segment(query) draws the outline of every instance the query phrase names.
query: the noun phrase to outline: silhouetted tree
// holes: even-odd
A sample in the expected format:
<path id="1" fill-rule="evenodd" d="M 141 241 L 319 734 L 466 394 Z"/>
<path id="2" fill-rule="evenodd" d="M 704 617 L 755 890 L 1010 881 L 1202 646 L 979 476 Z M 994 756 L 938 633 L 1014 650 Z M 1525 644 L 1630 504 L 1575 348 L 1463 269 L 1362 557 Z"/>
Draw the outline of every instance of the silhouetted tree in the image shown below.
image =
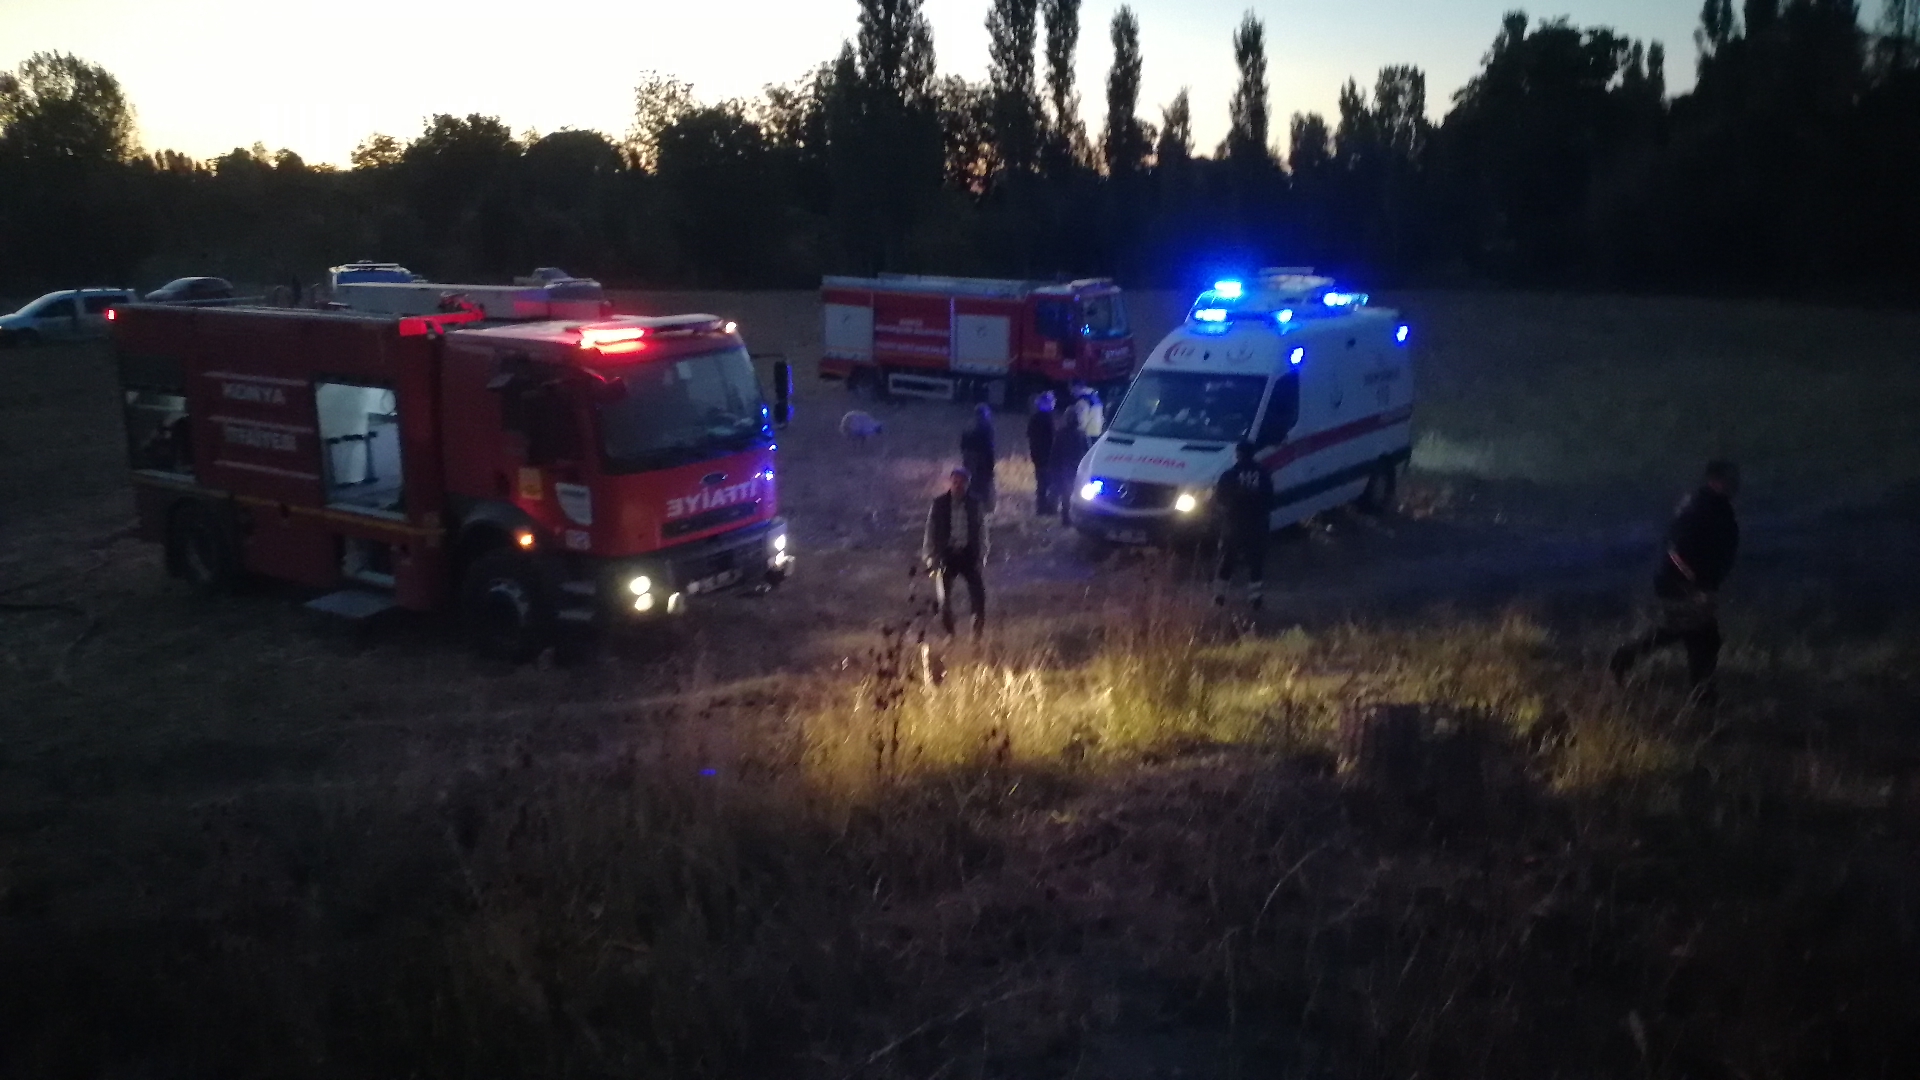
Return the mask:
<path id="1" fill-rule="evenodd" d="M 137 153 L 134 112 L 117 79 L 101 67 L 69 54 L 45 52 L 33 54 L 0 83 L 0 153 L 17 161 L 32 162 L 59 160 L 98 163 L 127 161 Z"/>
<path id="2" fill-rule="evenodd" d="M 1137 118 L 1138 102 L 1143 63 L 1140 50 L 1138 21 L 1131 8 L 1123 4 L 1116 12 L 1111 22 L 1111 35 L 1114 57 L 1107 81 L 1106 116 L 1102 150 L 1110 175 L 1121 176 L 1138 172 L 1145 167 L 1152 141 L 1152 128 Z"/>
<path id="3" fill-rule="evenodd" d="M 1085 159 L 1087 150 L 1085 131 L 1079 116 L 1079 96 L 1076 89 L 1075 55 L 1078 47 L 1080 0 L 1042 0 L 1045 28 L 1046 81 L 1049 111 L 1045 145 L 1047 153 L 1046 169 L 1051 175 L 1064 176 Z"/>
<path id="4" fill-rule="evenodd" d="M 1003 170 L 1017 175 L 1031 171 L 1041 142 L 1040 111 L 1035 88 L 1035 58 L 1038 0 L 993 0 L 986 22 L 989 39 L 989 82 L 992 90 L 995 142 L 999 161 Z"/>
<path id="5" fill-rule="evenodd" d="M 1268 163 L 1271 159 L 1269 140 L 1269 96 L 1264 24 L 1249 10 L 1233 35 L 1234 59 L 1239 76 L 1230 103 L 1230 127 L 1222 147 L 1221 156 L 1238 163 Z"/>
<path id="6" fill-rule="evenodd" d="M 1193 150 L 1190 97 L 1188 89 L 1183 86 L 1170 104 L 1162 108 L 1162 120 L 1155 152 L 1157 163 L 1163 167 L 1179 167 L 1191 159 Z"/>

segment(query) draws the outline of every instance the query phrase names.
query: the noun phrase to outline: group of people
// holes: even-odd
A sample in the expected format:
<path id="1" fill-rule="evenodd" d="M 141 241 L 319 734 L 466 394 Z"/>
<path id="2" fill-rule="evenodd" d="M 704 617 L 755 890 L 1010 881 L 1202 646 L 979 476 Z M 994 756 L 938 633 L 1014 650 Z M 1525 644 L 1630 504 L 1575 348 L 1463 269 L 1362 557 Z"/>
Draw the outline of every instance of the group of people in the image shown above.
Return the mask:
<path id="1" fill-rule="evenodd" d="M 947 490 L 934 500 L 925 527 L 922 556 L 928 573 L 933 577 L 943 624 L 949 634 L 955 631 L 954 588 L 964 585 L 969 595 L 974 637 L 983 634 L 987 608 L 982 570 L 987 554 L 989 521 L 997 502 L 995 471 L 998 452 L 992 409 L 984 403 L 976 406 L 974 419 L 960 434 L 960 465 L 949 473 Z M 1036 397 L 1027 428 L 1028 454 L 1035 472 L 1035 514 L 1043 517 L 1058 512 L 1064 525 L 1069 523 L 1069 493 L 1080 462 L 1105 425 L 1105 411 L 1096 390 L 1078 382 L 1069 389 L 1070 404 L 1062 410 L 1051 390 Z"/>
<path id="2" fill-rule="evenodd" d="M 1611 675 L 1622 682 L 1640 660 L 1672 644 L 1684 646 L 1695 700 L 1709 707 L 1718 700 L 1714 680 L 1722 641 L 1715 598 L 1735 559 L 1740 534 L 1732 503 L 1740 482 L 1737 467 L 1729 461 L 1709 461 L 1699 485 L 1681 504 L 1669 526 L 1664 552 L 1652 586 L 1660 609 L 1652 628 L 1617 648 L 1608 662 Z M 955 587 L 964 586 L 970 597 L 973 636 L 978 639 L 985 629 L 986 593 L 983 570 L 989 551 L 989 520 L 995 505 L 995 440 L 991 408 L 982 403 L 960 441 L 962 465 L 950 471 L 947 490 L 934 500 L 926 523 L 922 556 L 933 580 L 943 625 L 949 634 L 955 633 Z M 1248 573 L 1250 606 L 1261 608 L 1266 551 L 1276 494 L 1271 474 L 1258 459 L 1254 444 L 1243 441 L 1236 446 L 1236 461 L 1216 482 L 1212 504 L 1222 531 L 1222 558 L 1215 578 L 1214 603 L 1224 606 L 1228 584 L 1240 566 Z M 1090 389 L 1075 385 L 1069 407 L 1059 411 L 1051 391 L 1038 397 L 1028 427 L 1028 449 L 1036 477 L 1036 515 L 1046 516 L 1058 511 L 1066 523 L 1075 471 L 1105 422 L 1098 398 Z"/>

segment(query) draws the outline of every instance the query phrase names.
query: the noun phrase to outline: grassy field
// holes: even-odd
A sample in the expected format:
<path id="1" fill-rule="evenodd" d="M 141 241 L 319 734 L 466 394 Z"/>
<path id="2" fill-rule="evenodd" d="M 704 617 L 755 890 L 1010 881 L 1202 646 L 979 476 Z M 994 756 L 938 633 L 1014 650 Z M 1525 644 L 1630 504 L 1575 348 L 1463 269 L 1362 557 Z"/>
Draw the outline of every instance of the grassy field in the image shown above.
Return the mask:
<path id="1" fill-rule="evenodd" d="M 885 439 L 856 450 L 837 439 L 841 391 L 804 380 L 781 479 L 803 573 L 773 597 L 717 601 L 669 640 L 622 635 L 588 660 L 498 672 L 468 661 L 436 620 L 403 620 L 354 636 L 310 618 L 280 590 L 202 601 L 163 578 L 156 553 L 132 541 L 114 397 L 103 351 L 0 351 L 0 1077 L 330 1077 L 1903 1077 L 1920 1057 L 1920 866 L 1920 623 L 1916 317 L 1699 302 L 1424 294 L 1398 298 L 1418 333 L 1418 450 L 1400 511 L 1381 522 L 1335 513 L 1277 545 L 1273 604 L 1258 620 L 1213 612 L 1181 556 L 1096 551 L 1019 512 L 1031 478 L 1006 461 L 993 567 L 995 630 L 978 649 L 926 637 L 926 586 L 908 573 L 924 503 L 952 455 L 963 408 L 882 405 Z M 1660 521 L 1707 454 L 1733 453 L 1748 469 L 1747 546 L 1727 598 L 1726 704 L 1710 715 L 1688 708 L 1671 658 L 1621 690 L 1598 672 L 1607 644 L 1631 628 Z M 625 296 L 631 310 L 716 310 L 809 370 L 818 350 L 811 296 Z M 1179 315 L 1181 298 L 1144 295 L 1135 313 L 1149 342 Z"/>

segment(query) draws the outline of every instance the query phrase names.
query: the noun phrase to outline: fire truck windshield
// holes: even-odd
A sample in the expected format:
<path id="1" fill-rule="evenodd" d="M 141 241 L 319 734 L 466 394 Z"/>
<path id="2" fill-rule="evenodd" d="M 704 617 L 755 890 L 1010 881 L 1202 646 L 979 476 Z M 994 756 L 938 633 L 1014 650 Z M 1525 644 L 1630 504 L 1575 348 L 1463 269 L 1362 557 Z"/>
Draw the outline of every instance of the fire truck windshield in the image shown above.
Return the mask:
<path id="1" fill-rule="evenodd" d="M 739 347 L 703 354 L 637 363 L 600 371 L 603 376 L 623 382 L 627 392 L 617 400 L 602 401 L 595 407 L 599 438 L 608 470 L 615 472 L 635 472 L 695 462 L 741 451 L 773 438 L 771 417 L 747 351 Z"/>
<path id="2" fill-rule="evenodd" d="M 1128 333 L 1127 317 L 1122 296 L 1119 291 L 1082 297 L 1080 301 L 1080 315 L 1084 333 L 1087 337 L 1099 339 L 1122 337 Z"/>

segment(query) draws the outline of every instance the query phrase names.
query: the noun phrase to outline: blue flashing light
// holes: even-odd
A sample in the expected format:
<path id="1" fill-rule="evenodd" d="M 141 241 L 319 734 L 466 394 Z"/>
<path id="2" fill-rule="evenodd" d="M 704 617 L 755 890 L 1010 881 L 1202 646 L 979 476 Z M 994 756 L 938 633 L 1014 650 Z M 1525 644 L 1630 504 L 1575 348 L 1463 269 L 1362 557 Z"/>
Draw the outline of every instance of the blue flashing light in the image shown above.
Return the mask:
<path id="1" fill-rule="evenodd" d="M 1193 317 L 1197 321 L 1207 323 L 1224 323 L 1228 317 L 1228 311 L 1223 308 L 1202 308 L 1195 311 Z"/>
<path id="2" fill-rule="evenodd" d="M 1408 325 L 1403 324 L 1398 326 L 1395 332 L 1395 339 L 1397 343 L 1404 345 L 1409 341 L 1410 329 Z"/>
<path id="3" fill-rule="evenodd" d="M 1276 314 L 1277 321 L 1282 324 L 1287 324 L 1292 322 L 1294 318 L 1294 310 L 1290 309 L 1283 309 Z"/>
<path id="4" fill-rule="evenodd" d="M 1303 362 L 1305 351 L 1304 347 L 1297 347 L 1291 351 L 1289 359 L 1291 365 L 1298 366 Z"/>
<path id="5" fill-rule="evenodd" d="M 1331 291 L 1323 295 L 1323 303 L 1329 307 L 1337 307 L 1350 306 L 1355 303 L 1356 298 L 1353 294 Z"/>
<path id="6" fill-rule="evenodd" d="M 1217 295 L 1224 299 L 1238 299 L 1242 297 L 1244 289 L 1243 283 L 1237 280 L 1222 280 L 1214 283 L 1213 290 Z"/>

